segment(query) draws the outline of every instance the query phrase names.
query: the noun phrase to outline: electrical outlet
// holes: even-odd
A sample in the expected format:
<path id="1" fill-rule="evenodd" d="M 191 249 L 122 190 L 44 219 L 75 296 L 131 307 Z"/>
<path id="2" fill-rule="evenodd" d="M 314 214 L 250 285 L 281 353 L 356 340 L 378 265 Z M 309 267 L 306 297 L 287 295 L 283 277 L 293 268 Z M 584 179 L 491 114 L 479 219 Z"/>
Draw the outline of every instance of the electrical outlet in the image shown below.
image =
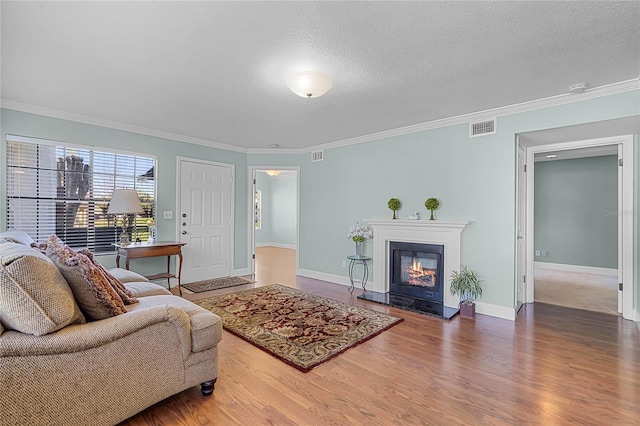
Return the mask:
<path id="1" fill-rule="evenodd" d="M 328 258 L 324 258 L 323 263 L 325 264 L 323 265 L 327 265 L 329 264 L 329 260 Z"/>
<path id="2" fill-rule="evenodd" d="M 173 212 L 171 211 L 164 211 L 163 213 L 163 217 L 166 221 L 167 220 L 173 219 Z"/>
<path id="3" fill-rule="evenodd" d="M 346 260 L 343 260 L 342 263 L 342 268 L 346 268 Z"/>
<path id="4" fill-rule="evenodd" d="M 540 257 L 541 255 L 541 250 L 535 250 L 535 255 L 536 257 Z"/>

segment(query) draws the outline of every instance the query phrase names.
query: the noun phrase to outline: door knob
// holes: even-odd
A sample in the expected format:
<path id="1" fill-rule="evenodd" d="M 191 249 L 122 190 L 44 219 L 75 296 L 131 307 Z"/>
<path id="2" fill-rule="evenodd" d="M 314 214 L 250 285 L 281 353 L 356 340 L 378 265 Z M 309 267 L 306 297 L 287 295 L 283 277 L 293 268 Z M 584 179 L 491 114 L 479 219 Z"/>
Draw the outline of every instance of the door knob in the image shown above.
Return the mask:
<path id="1" fill-rule="evenodd" d="M 183 235 L 187 234 L 187 231 L 184 231 L 183 229 L 182 234 Z"/>

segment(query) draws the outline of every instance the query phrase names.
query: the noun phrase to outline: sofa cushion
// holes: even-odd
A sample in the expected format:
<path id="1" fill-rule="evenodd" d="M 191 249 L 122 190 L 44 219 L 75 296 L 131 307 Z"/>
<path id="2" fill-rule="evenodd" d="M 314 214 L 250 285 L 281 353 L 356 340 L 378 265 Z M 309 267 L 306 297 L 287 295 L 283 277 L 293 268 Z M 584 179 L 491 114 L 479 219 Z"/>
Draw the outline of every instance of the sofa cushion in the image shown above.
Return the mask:
<path id="1" fill-rule="evenodd" d="M 135 282 L 148 282 L 149 280 L 145 277 L 132 271 L 120 268 L 111 268 L 108 270 L 115 278 L 119 279 L 122 283 Z"/>
<path id="2" fill-rule="evenodd" d="M 152 306 L 165 305 L 173 306 L 181 309 L 189 316 L 191 331 L 192 345 L 191 352 L 199 352 L 215 346 L 222 340 L 222 321 L 219 316 L 193 303 L 180 297 L 171 295 L 160 295 L 140 298 L 140 303 L 128 307 L 130 312 L 140 309 L 144 309 Z"/>
<path id="3" fill-rule="evenodd" d="M 67 246 L 56 235 L 52 235 L 47 239 L 46 255 L 53 261 L 67 281 L 80 308 L 87 316 L 95 320 L 103 319 L 125 313 L 126 309 L 121 298 L 108 281 L 100 269 L 94 266 L 91 260 L 85 255 L 76 252 Z"/>
<path id="4" fill-rule="evenodd" d="M 126 288 L 122 282 L 117 278 L 110 273 L 105 267 L 95 260 L 93 253 L 86 249 L 79 250 L 79 253 L 83 254 L 89 258 L 92 263 L 94 267 L 99 269 L 112 287 L 118 294 L 122 300 L 125 305 L 136 303 L 138 302 L 136 298 L 130 290 Z"/>
<path id="5" fill-rule="evenodd" d="M 166 289 L 157 284 L 150 282 L 128 282 L 123 285 L 137 298 L 156 295 L 172 295 L 172 293 Z"/>
<path id="6" fill-rule="evenodd" d="M 0 320 L 6 328 L 16 330 L 26 334 L 43 335 L 56 331 L 70 324 L 86 322 L 74 299 L 72 292 L 64 278 L 54 264 L 48 258 L 38 251 L 22 244 L 5 240 L 0 242 Z"/>
<path id="7" fill-rule="evenodd" d="M 19 230 L 11 230 L 0 233 L 0 239 L 4 239 L 20 244 L 30 247 L 34 242 L 31 236 L 23 231 Z"/>

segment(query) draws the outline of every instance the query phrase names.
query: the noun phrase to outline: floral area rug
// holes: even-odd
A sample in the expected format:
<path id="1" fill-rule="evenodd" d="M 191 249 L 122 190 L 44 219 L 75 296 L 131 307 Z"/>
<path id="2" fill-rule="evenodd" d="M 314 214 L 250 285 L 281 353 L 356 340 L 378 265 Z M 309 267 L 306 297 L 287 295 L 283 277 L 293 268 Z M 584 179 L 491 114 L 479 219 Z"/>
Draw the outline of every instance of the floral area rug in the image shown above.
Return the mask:
<path id="1" fill-rule="evenodd" d="M 225 329 L 273 355 L 303 372 L 307 372 L 316 366 L 336 356 L 342 352 L 367 340 L 404 320 L 403 319 L 310 294 L 285 286 L 276 284 L 244 291 L 200 300 L 193 302 L 221 316 Z"/>
<path id="2" fill-rule="evenodd" d="M 256 282 L 240 277 L 225 277 L 213 279 L 200 281 L 191 283 L 183 284 L 180 286 L 187 289 L 194 293 L 198 293 L 213 290 L 248 284 L 254 283 Z"/>

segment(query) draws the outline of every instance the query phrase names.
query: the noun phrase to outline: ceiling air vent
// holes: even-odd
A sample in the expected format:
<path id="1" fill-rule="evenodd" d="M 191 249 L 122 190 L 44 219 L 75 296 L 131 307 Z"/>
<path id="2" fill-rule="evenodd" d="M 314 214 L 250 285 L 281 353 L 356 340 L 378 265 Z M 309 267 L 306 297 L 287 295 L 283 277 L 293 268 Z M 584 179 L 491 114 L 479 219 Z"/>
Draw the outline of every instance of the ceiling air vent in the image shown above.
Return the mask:
<path id="1" fill-rule="evenodd" d="M 481 135 L 496 134 L 496 120 L 492 118 L 492 120 L 470 123 L 470 127 L 469 129 L 470 133 L 470 137 L 483 136 Z"/>
<path id="2" fill-rule="evenodd" d="M 323 161 L 323 151 L 315 151 L 311 153 L 311 160 L 312 162 L 316 162 Z"/>

